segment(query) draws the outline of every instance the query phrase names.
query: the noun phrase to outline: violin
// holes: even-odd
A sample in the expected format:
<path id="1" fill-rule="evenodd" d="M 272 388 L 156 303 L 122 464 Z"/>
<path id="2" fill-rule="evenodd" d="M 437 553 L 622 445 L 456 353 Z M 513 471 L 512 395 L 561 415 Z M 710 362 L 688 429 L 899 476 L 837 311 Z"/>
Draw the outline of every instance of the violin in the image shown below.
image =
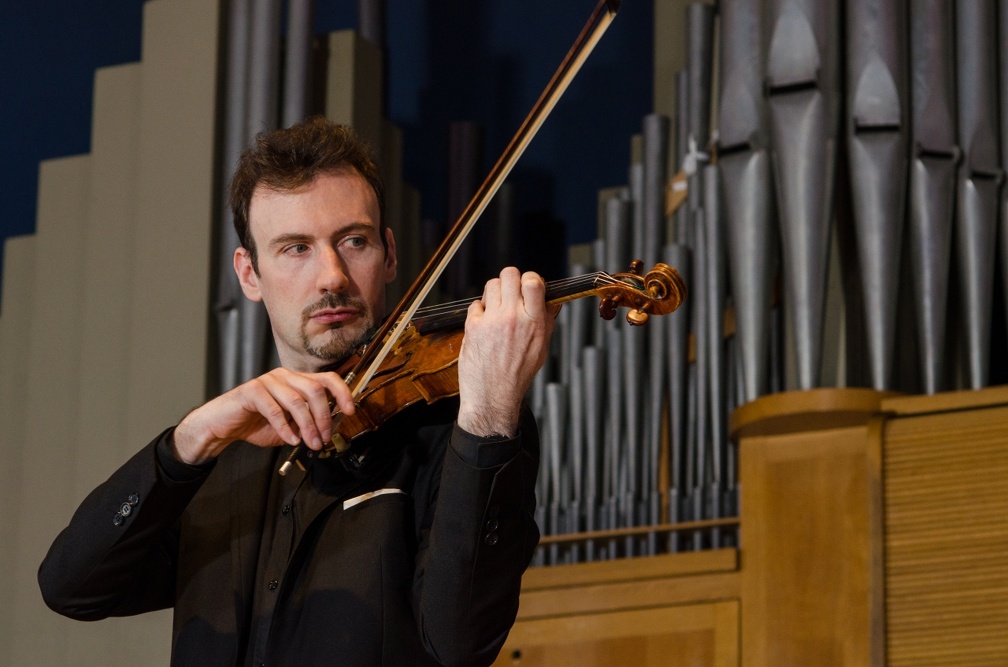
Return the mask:
<path id="1" fill-rule="evenodd" d="M 470 300 L 418 311 L 357 400 L 354 415 L 344 415 L 333 436 L 332 447 L 336 454 L 343 454 L 359 436 L 376 429 L 401 410 L 421 401 L 432 403 L 459 393 L 457 362 L 463 336 L 463 326 Z M 642 263 L 636 259 L 629 272 L 610 275 L 600 271 L 546 284 L 546 304 L 555 305 L 592 295 L 601 297 L 599 308 L 600 316 L 607 320 L 613 319 L 619 307 L 628 307 L 627 320 L 633 326 L 645 325 L 650 315 L 663 315 L 673 312 L 685 298 L 687 293 L 684 281 L 674 267 L 661 263 L 642 276 Z"/>
<path id="2" fill-rule="evenodd" d="M 331 440 L 319 455 L 343 457 L 346 466 L 359 467 L 363 452 L 352 452 L 354 440 L 374 430 L 404 409 L 422 401 L 429 404 L 459 394 L 457 361 L 464 333 L 463 327 L 471 299 L 418 310 L 371 378 L 366 388 L 355 400 L 356 409 L 353 415 L 341 415 Z M 651 315 L 664 315 L 675 311 L 687 296 L 685 283 L 675 268 L 660 262 L 645 274 L 641 260 L 634 260 L 629 271 L 611 275 L 601 271 L 546 283 L 546 301 L 549 306 L 591 296 L 600 297 L 599 312 L 603 319 L 612 320 L 622 306 L 627 308 L 626 321 L 633 326 L 645 325 Z M 359 348 L 337 371 L 344 375 L 375 342 Z M 291 462 L 304 469 L 302 458 L 298 457 Z M 289 461 L 281 471 L 285 474 L 290 468 Z M 315 453 L 308 451 L 303 455 L 310 459 Z"/>

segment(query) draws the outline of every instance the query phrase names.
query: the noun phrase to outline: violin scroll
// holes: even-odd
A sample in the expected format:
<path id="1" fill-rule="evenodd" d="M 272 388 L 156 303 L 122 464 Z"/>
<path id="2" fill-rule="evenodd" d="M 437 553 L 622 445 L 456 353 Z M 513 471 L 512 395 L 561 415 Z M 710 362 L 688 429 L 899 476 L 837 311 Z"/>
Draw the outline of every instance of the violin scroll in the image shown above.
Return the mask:
<path id="1" fill-rule="evenodd" d="M 663 263 L 656 264 L 650 271 L 643 275 L 643 264 L 638 260 L 633 261 L 628 272 L 614 274 L 610 277 L 613 282 L 598 289 L 599 294 L 602 298 L 599 308 L 601 317 L 610 321 L 615 315 L 617 306 L 624 306 L 629 308 L 626 318 L 629 324 L 637 327 L 646 323 L 650 315 L 664 315 L 675 311 L 687 296 L 687 291 L 685 283 L 675 268 Z"/>

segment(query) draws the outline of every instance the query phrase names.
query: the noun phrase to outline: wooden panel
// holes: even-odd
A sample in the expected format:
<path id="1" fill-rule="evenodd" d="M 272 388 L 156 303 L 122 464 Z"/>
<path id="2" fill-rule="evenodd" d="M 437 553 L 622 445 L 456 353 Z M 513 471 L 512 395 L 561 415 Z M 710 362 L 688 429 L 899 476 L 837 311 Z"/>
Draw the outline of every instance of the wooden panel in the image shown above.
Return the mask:
<path id="1" fill-rule="evenodd" d="M 975 410 L 979 408 L 1008 404 L 1008 385 L 974 390 L 938 393 L 933 395 L 907 396 L 895 396 L 884 399 L 881 406 L 883 411 L 900 416 L 907 416 L 921 414 L 933 414 L 939 412 L 948 412 L 962 410 Z"/>
<path id="2" fill-rule="evenodd" d="M 518 618 L 534 618 L 564 614 L 568 615 L 601 610 L 610 611 L 642 606 L 737 598 L 740 590 L 739 576 L 733 573 L 650 580 L 643 582 L 629 582 L 580 587 L 576 589 L 535 591 L 523 593 L 519 610 Z"/>
<path id="3" fill-rule="evenodd" d="M 502 666 L 538 667 L 542 665 L 615 666 L 631 665 L 645 667 L 674 665 L 706 667 L 712 666 L 725 667 L 738 665 L 738 602 L 733 600 L 714 603 L 684 605 L 516 622 L 495 665 Z"/>
<path id="4" fill-rule="evenodd" d="M 708 551 L 675 553 L 643 558 L 623 559 L 559 566 L 535 567 L 526 571 L 522 583 L 523 593 L 540 589 L 570 587 L 579 585 L 611 583 L 723 572 L 735 572 L 738 568 L 738 553 L 736 549 L 720 549 Z"/>
<path id="5" fill-rule="evenodd" d="M 877 456 L 871 455 L 869 443 L 878 439 L 865 427 L 849 427 L 793 434 L 744 438 L 740 444 L 742 589 L 742 656 L 744 665 L 864 665 L 881 663 L 881 560 L 871 541 L 881 541 L 880 483 Z"/>
<path id="6" fill-rule="evenodd" d="M 1008 664 L 1008 458 L 1008 407 L 1003 406 L 891 420 L 887 430 L 884 454 L 885 489 L 887 656 L 889 665 Z M 979 392 L 967 392 L 920 401 L 910 407 L 947 406 L 961 409 L 970 397 L 983 404 L 998 396 L 1008 397 L 1004 388 Z"/>
<path id="7" fill-rule="evenodd" d="M 794 391 L 768 395 L 741 406 L 733 412 L 730 418 L 730 429 L 732 440 L 737 440 L 751 436 L 801 433 L 863 425 L 880 413 L 883 400 L 896 394 L 860 388 L 821 388 L 805 391 Z"/>

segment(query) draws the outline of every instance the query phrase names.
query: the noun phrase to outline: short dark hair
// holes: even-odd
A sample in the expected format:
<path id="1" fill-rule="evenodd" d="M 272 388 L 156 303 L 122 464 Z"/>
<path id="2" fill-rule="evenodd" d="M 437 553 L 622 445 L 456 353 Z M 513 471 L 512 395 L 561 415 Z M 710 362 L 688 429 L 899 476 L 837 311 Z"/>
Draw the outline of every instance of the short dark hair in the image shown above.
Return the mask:
<path id="1" fill-rule="evenodd" d="M 240 155 L 229 189 L 229 201 L 233 217 L 233 223 L 241 245 L 249 251 L 252 265 L 258 275 L 257 252 L 249 223 L 249 212 L 253 194 L 260 185 L 278 191 L 290 191 L 309 184 L 320 175 L 354 170 L 370 184 L 376 195 L 379 206 L 379 229 L 383 244 L 385 244 L 384 189 L 381 175 L 368 144 L 350 127 L 332 122 L 321 116 L 316 116 L 285 129 L 258 133 L 252 145 Z"/>

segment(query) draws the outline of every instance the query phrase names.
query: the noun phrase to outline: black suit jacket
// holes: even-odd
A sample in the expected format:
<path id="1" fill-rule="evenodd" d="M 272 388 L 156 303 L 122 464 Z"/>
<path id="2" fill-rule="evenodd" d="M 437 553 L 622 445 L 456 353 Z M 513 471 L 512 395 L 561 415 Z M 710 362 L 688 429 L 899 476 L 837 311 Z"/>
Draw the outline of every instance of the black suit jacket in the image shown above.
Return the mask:
<path id="1" fill-rule="evenodd" d="M 371 436 L 370 470 L 340 482 L 321 520 L 292 555 L 269 628 L 268 664 L 490 664 L 496 656 L 515 618 L 521 577 L 539 537 L 533 518 L 535 480 L 538 467 L 538 436 L 532 418 L 526 411 L 517 440 L 480 440 L 453 426 L 457 405 L 451 401 L 409 410 Z M 167 446 L 170 428 L 137 454 L 85 499 L 40 566 L 39 581 L 47 605 L 66 616 L 86 620 L 174 607 L 172 664 L 236 665 L 247 662 L 251 628 L 256 628 L 253 606 L 257 567 L 274 491 L 281 451 L 237 443 L 227 448 L 211 471 L 178 482 L 159 463 L 157 448 Z"/>

